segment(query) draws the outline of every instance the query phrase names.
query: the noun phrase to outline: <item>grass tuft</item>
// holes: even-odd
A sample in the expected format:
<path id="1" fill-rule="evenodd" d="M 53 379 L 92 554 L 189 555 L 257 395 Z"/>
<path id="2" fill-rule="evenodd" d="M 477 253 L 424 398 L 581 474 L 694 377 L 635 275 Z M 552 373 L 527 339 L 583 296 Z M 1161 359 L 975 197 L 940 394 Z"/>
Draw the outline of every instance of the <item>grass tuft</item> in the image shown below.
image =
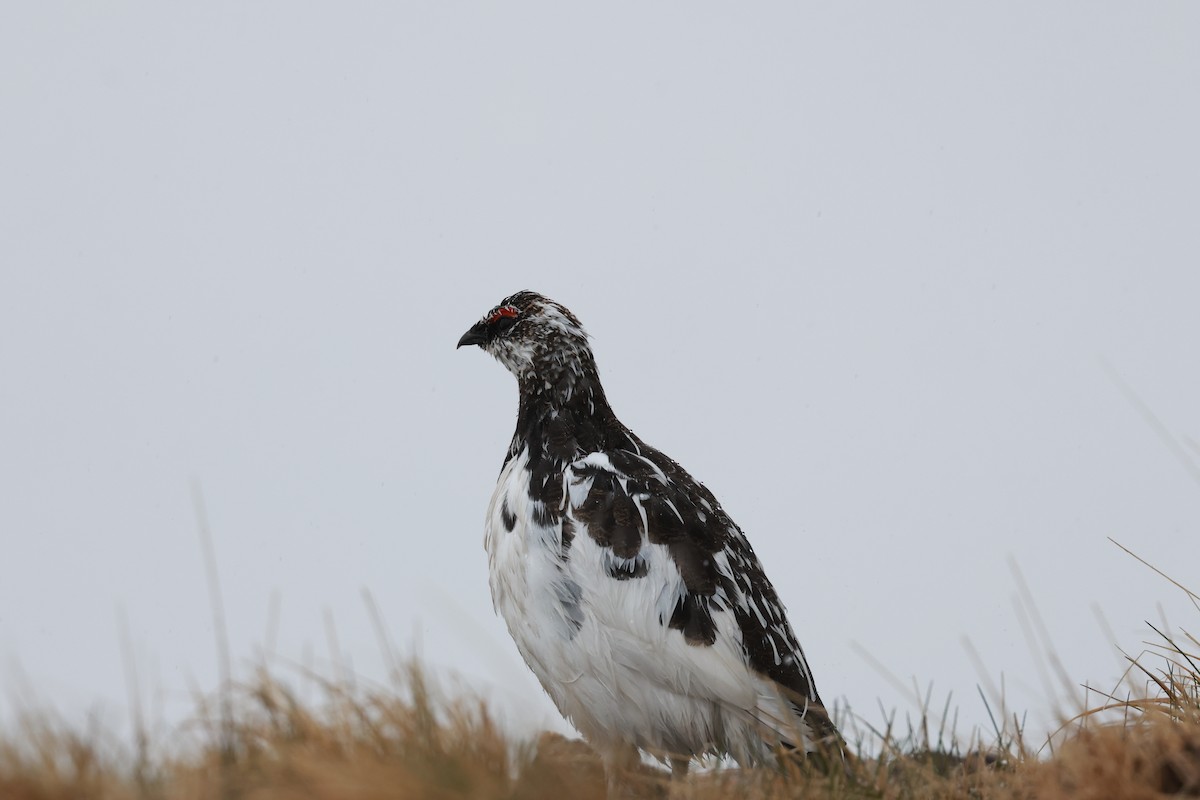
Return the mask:
<path id="1" fill-rule="evenodd" d="M 7 800 L 266 800 L 384 800 L 388 798 L 470 798 L 474 800 L 598 800 L 606 795 L 601 762 L 584 743 L 547 732 L 534 740 L 513 740 L 504 733 L 481 698 L 461 694 L 446 696 L 416 662 L 398 662 L 387 651 L 394 676 L 389 685 L 371 685 L 335 668 L 335 679 L 299 672 L 298 679 L 318 689 L 316 701 L 305 700 L 279 673 L 260 667 L 245 684 L 229 684 L 215 696 L 198 698 L 194 718 L 165 741 L 153 741 L 137 723 L 133 743 L 124 742 L 93 720 L 76 729 L 49 711 L 23 711 L 12 733 L 0 733 L 0 798 Z M 826 772 L 785 760 L 776 768 L 697 770 L 682 787 L 671 787 L 667 772 L 644 765 L 626 781 L 632 797 L 771 800 L 786 798 L 1143 798 L 1200 794 L 1200 644 L 1189 632 L 1173 634 L 1151 626 L 1159 638 L 1138 658 L 1130 658 L 1127 686 L 1141 680 L 1142 695 L 1121 698 L 1109 692 L 1054 734 L 1055 747 L 1028 747 L 1022 719 L 986 703 L 994 725 L 990 742 L 974 740 L 964 749 L 955 733 L 949 700 L 934 708 L 931 691 L 925 691 L 919 716 L 899 723 L 892 713 L 881 730 L 854 722 L 847 709 L 834 709 L 851 750 L 847 771 Z"/>

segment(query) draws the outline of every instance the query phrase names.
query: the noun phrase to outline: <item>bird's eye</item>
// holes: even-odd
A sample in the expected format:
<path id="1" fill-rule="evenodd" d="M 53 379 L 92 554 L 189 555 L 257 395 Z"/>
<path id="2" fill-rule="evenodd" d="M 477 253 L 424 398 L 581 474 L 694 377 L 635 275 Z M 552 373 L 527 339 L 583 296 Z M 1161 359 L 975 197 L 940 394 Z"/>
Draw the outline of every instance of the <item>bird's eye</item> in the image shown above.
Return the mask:
<path id="1" fill-rule="evenodd" d="M 501 306 L 492 311 L 487 320 L 487 324 L 492 325 L 504 320 L 515 320 L 519 315 L 519 310 L 512 306 Z"/>

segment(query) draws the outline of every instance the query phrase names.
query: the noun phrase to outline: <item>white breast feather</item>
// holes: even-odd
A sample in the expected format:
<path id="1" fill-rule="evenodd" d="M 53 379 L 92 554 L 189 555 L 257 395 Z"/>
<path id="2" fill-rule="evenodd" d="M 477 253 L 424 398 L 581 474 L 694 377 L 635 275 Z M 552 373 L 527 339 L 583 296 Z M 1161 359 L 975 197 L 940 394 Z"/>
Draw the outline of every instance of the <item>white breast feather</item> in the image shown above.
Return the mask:
<path id="1" fill-rule="evenodd" d="M 749 669 L 741 644 L 741 634 L 731 609 L 713 613 L 717 638 L 712 646 L 693 646 L 666 623 L 684 590 L 682 578 L 666 547 L 644 541 L 639 556 L 646 560 L 647 575 L 620 581 L 607 574 L 606 553 L 589 535 L 586 524 L 577 519 L 568 559 L 562 560 L 561 525 L 541 526 L 534 523 L 534 502 L 529 498 L 528 456 L 524 450 L 505 465 L 489 508 L 484 530 L 493 600 L 521 653 L 561 711 L 593 742 L 631 742 L 655 754 L 729 751 L 739 761 L 760 759 L 767 749 L 763 736 L 808 742 L 794 715 L 774 684 Z M 574 510 L 586 499 L 592 480 L 566 470 L 564 496 Z M 575 464 L 617 472 L 604 454 L 593 453 Z M 723 552 L 714 556 L 717 566 L 728 574 L 729 564 Z M 504 525 L 504 508 L 517 520 L 511 532 Z"/>

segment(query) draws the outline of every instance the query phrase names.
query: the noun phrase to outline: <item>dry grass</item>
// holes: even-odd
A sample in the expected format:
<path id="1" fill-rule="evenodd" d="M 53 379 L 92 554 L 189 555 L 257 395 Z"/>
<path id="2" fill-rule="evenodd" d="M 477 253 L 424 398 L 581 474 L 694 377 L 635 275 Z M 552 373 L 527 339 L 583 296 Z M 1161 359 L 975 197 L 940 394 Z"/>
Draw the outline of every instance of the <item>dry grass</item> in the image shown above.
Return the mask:
<path id="1" fill-rule="evenodd" d="M 603 798 L 605 785 L 599 763 L 584 744 L 547 733 L 537 742 L 508 741 L 478 699 L 439 700 L 418 667 L 404 667 L 397 685 L 380 690 L 353 690 L 326 682 L 323 701 L 303 704 L 287 686 L 266 672 L 228 694 L 231 717 L 224 719 L 221 702 L 201 704 L 196 721 L 178 733 L 174 753 L 165 745 L 128 746 L 98 729 L 74 731 L 45 714 L 22 718 L 18 733 L 0 741 L 0 797 L 10 800 L 57 800 L 64 798 L 219 800 L 274 798 L 361 800 L 391 798 Z M 1175 793 L 1200 796 L 1200 675 L 1195 668 L 1195 648 L 1176 647 L 1165 668 L 1152 672 L 1160 693 L 1150 698 L 1107 703 L 1075 722 L 1075 730 L 1050 758 L 1037 758 L 1011 739 L 1003 750 L 963 755 L 919 741 L 887 743 L 885 758 L 859 758 L 851 775 L 810 773 L 794 765 L 749 771 L 726 769 L 693 775 L 683 795 L 696 798 L 899 798 L 1154 797 Z M 628 781 L 638 797 L 667 797 L 666 775 L 648 768 Z M 1116 710 L 1122 717 L 1114 722 L 1098 721 Z"/>
<path id="2" fill-rule="evenodd" d="M 415 664 L 397 666 L 391 686 L 370 688 L 303 675 L 321 688 L 321 700 L 303 703 L 288 683 L 264 668 L 248 682 L 198 702 L 195 720 L 161 742 L 139 731 L 130 744 L 94 725 L 82 730 L 63 724 L 52 713 L 26 713 L 13 732 L 0 736 L 0 800 L 58 800 L 84 798 L 103 800 L 292 800 L 382 800 L 386 798 L 511 798 L 589 800 L 605 797 L 601 764 L 584 744 L 546 733 L 538 741 L 512 741 L 498 728 L 483 701 L 469 697 L 443 697 Z M 1200 641 L 1185 633 L 1181 640 L 1162 633 L 1155 664 L 1131 660 L 1131 674 L 1139 674 L 1151 689 L 1144 698 L 1108 699 L 1066 724 L 1055 748 L 1027 748 L 1019 728 L 999 727 L 987 749 L 964 753 L 928 724 L 928 713 L 900 737 L 891 729 L 860 734 L 851 772 L 828 775 L 794 763 L 755 770 L 718 769 L 691 775 L 686 786 L 670 788 L 666 773 L 648 768 L 628 779 L 630 793 L 636 797 L 762 800 L 781 798 L 1142 798 L 1200 794 Z"/>

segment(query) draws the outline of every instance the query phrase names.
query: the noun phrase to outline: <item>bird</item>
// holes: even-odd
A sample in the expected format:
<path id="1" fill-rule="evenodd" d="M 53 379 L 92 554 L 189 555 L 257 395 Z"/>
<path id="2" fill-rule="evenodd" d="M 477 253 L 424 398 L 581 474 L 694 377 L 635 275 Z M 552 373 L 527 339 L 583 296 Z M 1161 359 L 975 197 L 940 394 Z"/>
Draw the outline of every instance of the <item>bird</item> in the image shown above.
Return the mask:
<path id="1" fill-rule="evenodd" d="M 673 777 L 685 777 L 692 759 L 727 756 L 742 766 L 768 763 L 782 752 L 844 758 L 844 741 L 818 695 L 813 675 L 778 596 L 748 540 L 710 491 L 669 456 L 646 443 L 616 418 L 603 389 L 588 336 L 577 317 L 563 305 L 529 290 L 503 298 L 463 334 L 456 347 L 478 346 L 501 362 L 518 380 L 519 400 L 516 426 L 485 516 L 484 535 L 492 600 L 522 656 L 554 703 L 602 759 L 611 793 L 641 751 L 671 767 Z"/>

